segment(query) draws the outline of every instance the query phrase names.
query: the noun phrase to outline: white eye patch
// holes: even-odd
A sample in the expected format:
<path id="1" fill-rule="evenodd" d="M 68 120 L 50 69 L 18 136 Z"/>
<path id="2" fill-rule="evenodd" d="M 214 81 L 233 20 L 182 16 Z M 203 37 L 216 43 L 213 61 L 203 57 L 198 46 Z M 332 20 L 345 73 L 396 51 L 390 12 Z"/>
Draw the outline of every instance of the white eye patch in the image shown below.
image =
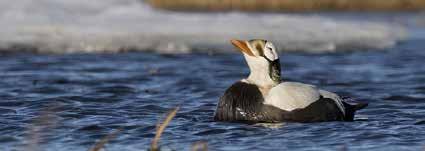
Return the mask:
<path id="1" fill-rule="evenodd" d="M 271 42 L 267 42 L 265 45 L 264 52 L 265 57 L 270 60 L 273 61 L 277 59 L 278 59 L 278 54 L 277 56 L 276 50 L 274 46 Z"/>

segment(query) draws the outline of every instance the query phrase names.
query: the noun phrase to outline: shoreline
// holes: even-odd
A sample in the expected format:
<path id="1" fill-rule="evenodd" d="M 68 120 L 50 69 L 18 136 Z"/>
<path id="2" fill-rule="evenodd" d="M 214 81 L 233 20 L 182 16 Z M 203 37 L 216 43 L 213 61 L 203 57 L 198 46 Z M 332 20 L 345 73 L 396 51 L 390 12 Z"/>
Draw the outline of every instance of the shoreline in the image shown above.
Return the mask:
<path id="1" fill-rule="evenodd" d="M 146 3 L 156 8 L 174 11 L 216 12 L 217 11 L 235 11 L 262 12 L 303 12 L 326 11 L 346 11 L 361 12 L 363 11 L 376 12 L 411 11 L 420 11 L 425 10 L 425 1 L 417 0 L 313 0 L 252 0 L 192 0 L 146 0 Z"/>

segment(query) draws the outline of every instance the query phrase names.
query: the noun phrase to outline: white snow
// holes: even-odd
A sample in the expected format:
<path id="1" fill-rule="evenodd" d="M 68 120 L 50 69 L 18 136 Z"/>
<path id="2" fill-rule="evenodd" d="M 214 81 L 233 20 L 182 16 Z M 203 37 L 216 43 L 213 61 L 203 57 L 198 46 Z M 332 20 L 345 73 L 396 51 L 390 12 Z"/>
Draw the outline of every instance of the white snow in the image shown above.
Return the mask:
<path id="1" fill-rule="evenodd" d="M 189 53 L 193 51 L 234 52 L 233 48 L 229 42 L 231 38 L 246 39 L 260 38 L 270 40 L 282 51 L 329 52 L 352 49 L 358 50 L 387 48 L 395 45 L 397 41 L 404 39 L 407 35 L 403 27 L 389 23 L 381 22 L 371 22 L 355 20 L 340 20 L 318 15 L 272 14 L 260 14 L 233 12 L 227 13 L 179 13 L 156 10 L 138 0 L 16 0 L 12 1 L 6 0 L 0 0 L 0 50 L 11 50 L 18 51 L 17 46 L 30 47 L 39 52 L 58 53 L 91 52 L 115 52 L 129 49 L 143 51 L 155 51 L 165 53 Z"/>

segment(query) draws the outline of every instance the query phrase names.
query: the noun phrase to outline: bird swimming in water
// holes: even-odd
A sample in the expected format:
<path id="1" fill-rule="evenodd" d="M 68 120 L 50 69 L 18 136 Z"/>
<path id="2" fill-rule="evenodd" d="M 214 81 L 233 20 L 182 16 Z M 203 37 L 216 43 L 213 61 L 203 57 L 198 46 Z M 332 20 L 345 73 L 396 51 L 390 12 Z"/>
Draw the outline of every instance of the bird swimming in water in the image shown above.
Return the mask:
<path id="1" fill-rule="evenodd" d="M 356 111 L 364 108 L 369 104 L 363 103 L 351 104 L 347 103 L 347 99 L 328 91 L 320 89 L 313 85 L 296 82 L 281 81 L 281 71 L 279 57 L 275 47 L 271 42 L 266 40 L 255 39 L 250 41 L 236 40 L 231 40 L 231 43 L 235 46 L 242 52 L 249 67 L 250 73 L 248 77 L 237 82 L 228 88 L 220 99 L 214 116 L 214 120 L 219 121 L 242 122 L 313 122 L 336 121 L 353 121 L 354 117 Z"/>

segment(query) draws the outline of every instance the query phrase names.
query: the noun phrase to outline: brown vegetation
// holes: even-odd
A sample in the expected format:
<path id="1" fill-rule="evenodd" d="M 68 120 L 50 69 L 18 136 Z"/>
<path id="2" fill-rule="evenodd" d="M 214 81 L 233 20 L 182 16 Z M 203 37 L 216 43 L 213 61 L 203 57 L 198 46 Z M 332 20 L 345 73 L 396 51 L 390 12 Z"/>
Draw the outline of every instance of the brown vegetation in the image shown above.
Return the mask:
<path id="1" fill-rule="evenodd" d="M 161 136 L 166 127 L 172 119 L 173 119 L 177 112 L 179 108 L 178 106 L 177 108 L 173 109 L 167 116 L 162 124 L 158 123 L 155 137 L 154 138 L 152 141 L 150 151 L 159 151 L 158 143 Z"/>
<path id="2" fill-rule="evenodd" d="M 100 140 L 96 143 L 95 144 L 91 149 L 88 150 L 90 151 L 101 151 L 102 147 L 103 149 L 104 147 L 109 141 L 110 140 L 116 137 L 116 135 L 120 132 L 121 132 L 122 129 L 120 129 L 122 128 L 118 129 L 112 133 L 108 135 L 102 139 Z"/>
<path id="3" fill-rule="evenodd" d="M 174 117 L 176 114 L 179 108 L 180 107 L 177 107 L 171 111 L 170 112 L 162 123 L 158 123 L 156 132 L 155 136 L 152 141 L 151 146 L 149 150 L 152 151 L 160 151 L 160 149 L 158 145 L 159 141 L 160 138 L 162 134 L 166 127 Z M 89 151 L 100 151 L 105 145 L 106 144 L 118 134 L 123 129 L 119 129 L 114 132 L 108 135 L 96 143 Z M 205 146 L 202 151 L 207 151 Z M 196 144 L 195 142 L 194 147 Z"/>
<path id="4" fill-rule="evenodd" d="M 204 141 L 200 141 L 195 143 L 192 145 L 192 147 L 191 151 L 208 151 L 208 143 Z"/>
<path id="5" fill-rule="evenodd" d="M 36 118 L 32 126 L 30 127 L 29 132 L 30 136 L 26 140 L 28 143 L 23 150 L 30 151 L 43 150 L 40 147 L 42 140 L 41 136 L 50 130 L 54 128 L 57 124 L 58 120 L 53 116 L 55 112 L 54 113 L 53 107 L 49 107 L 46 111 L 41 112 L 40 116 Z M 162 123 L 158 123 L 156 132 L 151 144 L 150 151 L 160 151 L 160 148 L 158 144 L 161 136 L 167 126 L 176 115 L 180 107 L 177 107 L 170 111 Z M 124 130 L 123 128 L 119 128 L 111 133 L 107 135 L 103 138 L 97 141 L 88 151 L 100 151 L 104 149 L 106 144 L 111 140 L 115 138 L 118 134 Z M 207 142 L 200 141 L 193 144 L 191 151 L 208 151 Z"/>
<path id="6" fill-rule="evenodd" d="M 425 0 L 147 0 L 146 2 L 157 8 L 180 11 L 227 11 L 231 10 L 252 11 L 268 11 L 272 12 L 283 11 L 414 11 L 425 10 Z"/>

